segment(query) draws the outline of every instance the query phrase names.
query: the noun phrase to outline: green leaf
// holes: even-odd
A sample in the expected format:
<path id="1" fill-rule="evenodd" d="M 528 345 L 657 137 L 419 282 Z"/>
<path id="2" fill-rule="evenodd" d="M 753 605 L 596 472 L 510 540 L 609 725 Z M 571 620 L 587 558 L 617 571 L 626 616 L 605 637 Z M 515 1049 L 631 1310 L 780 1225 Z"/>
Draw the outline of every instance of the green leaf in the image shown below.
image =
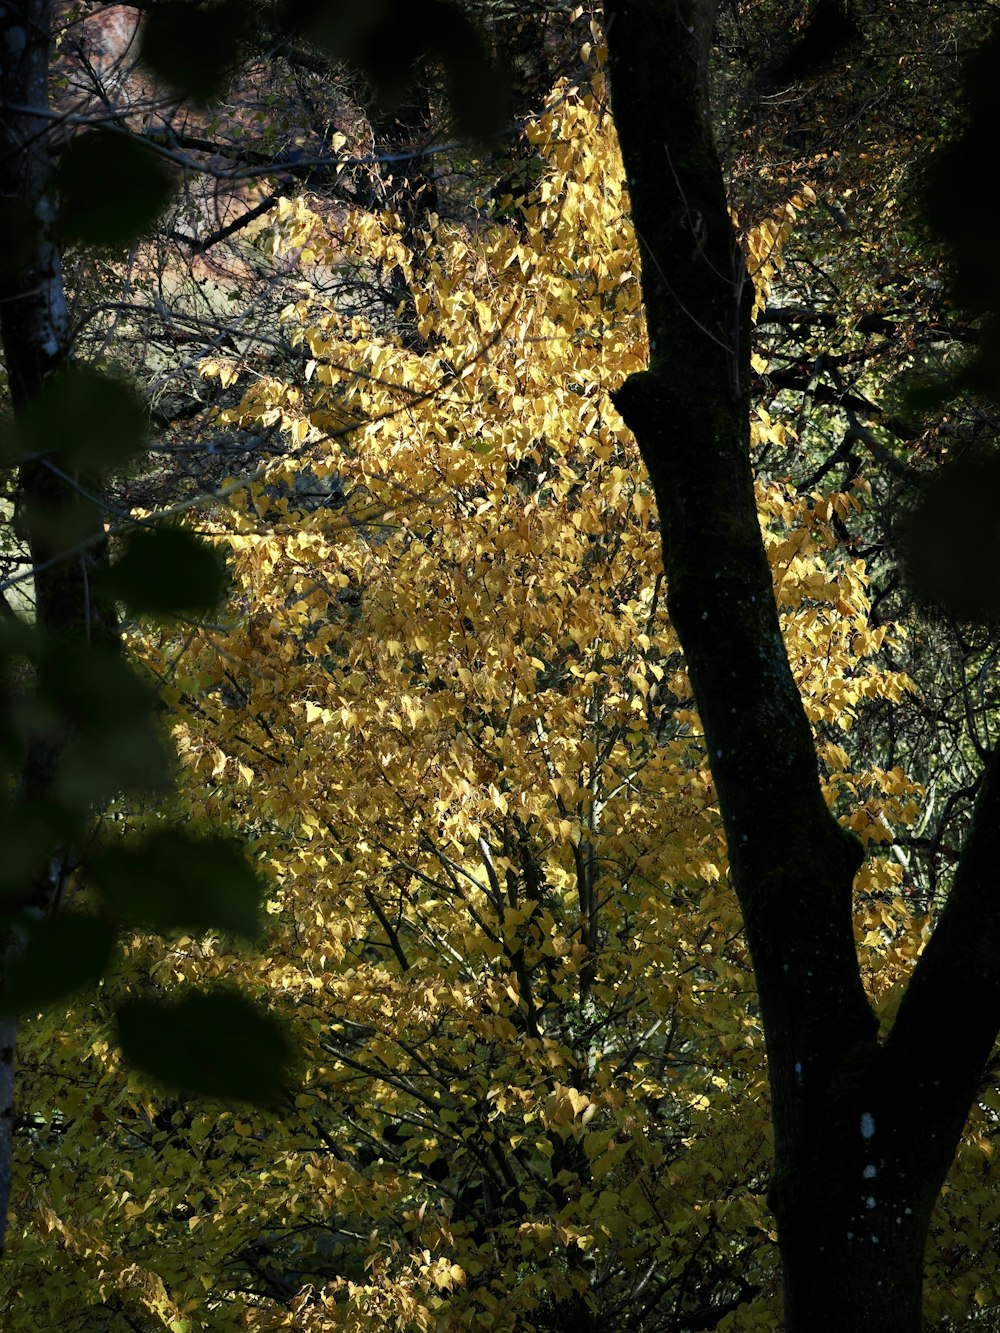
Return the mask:
<path id="1" fill-rule="evenodd" d="M 447 90 L 458 133 L 486 140 L 504 128 L 509 117 L 510 80 L 493 60 L 479 28 L 457 5 L 431 0 L 287 0 L 286 21 L 339 60 L 349 60 L 364 73 L 383 102 L 391 105 L 405 94 L 420 66 L 428 59 L 443 66 Z"/>
<path id="2" fill-rule="evenodd" d="M 419 37 L 417 28 L 399 20 L 402 16 L 400 0 L 342 0 L 334 5 L 322 0 L 288 0 L 286 7 L 286 22 L 337 59 L 351 61 L 367 76 L 380 99 L 390 102 L 401 96 L 412 78 L 415 64 L 426 48 L 426 43 Z"/>
<path id="3" fill-rule="evenodd" d="M 43 391 L 26 405 L 16 421 L 0 431 L 0 460 L 16 464 L 36 457 L 57 455 L 61 467 L 100 471 L 117 467 L 143 450 L 148 427 L 148 413 L 131 387 L 86 365 L 74 365 L 48 378 Z"/>
<path id="4" fill-rule="evenodd" d="M 78 832 L 66 818 L 63 811 L 52 801 L 28 803 L 14 800 L 3 800 L 0 804 L 0 845 L 5 850 L 0 862 L 0 895 L 22 893 L 37 876 L 44 873 L 52 856 L 60 846 L 65 845 L 70 833 Z"/>
<path id="5" fill-rule="evenodd" d="M 164 208 L 173 187 L 166 161 L 138 137 L 98 128 L 71 138 L 60 156 L 55 176 L 59 197 L 58 230 L 64 241 L 95 245 L 119 246 L 129 244 L 149 230 Z"/>
<path id="6" fill-rule="evenodd" d="M 277 1103 L 290 1086 L 291 1047 L 283 1030 L 275 1020 L 242 995 L 227 989 L 204 991 L 192 990 L 167 1000 L 139 998 L 122 1003 L 117 1014 L 120 1044 L 130 1063 L 164 1085 L 191 1094 L 266 1105 Z"/>
<path id="7" fill-rule="evenodd" d="M 215 929 L 253 939 L 259 934 L 262 885 L 235 842 L 216 838 L 200 838 L 170 828 L 156 833 L 141 844 L 109 848 L 87 863 L 88 877 L 96 884 L 112 911 L 126 919 L 160 931 L 182 930 L 192 932 Z"/>
<path id="8" fill-rule="evenodd" d="M 124 603 L 131 612 L 155 616 L 185 614 L 195 615 L 212 611 L 224 600 L 229 585 L 224 558 L 219 548 L 208 545 L 186 529 L 170 526 L 136 529 L 125 538 L 123 552 L 102 580 L 102 587 L 113 598 Z"/>
<path id="9" fill-rule="evenodd" d="M 249 29 L 249 7 L 244 0 L 220 0 L 207 6 L 200 0 L 161 0 L 146 10 L 142 31 L 140 54 L 145 66 L 180 95 L 205 103 L 221 91 L 227 77 L 239 61 Z"/>
<path id="10" fill-rule="evenodd" d="M 123 792 L 159 792 L 169 787 L 169 769 L 167 753 L 154 718 L 155 697 L 120 654 L 63 639 L 47 643 L 37 670 L 37 696 L 26 698 L 14 714 L 14 722 L 20 722 L 26 740 L 53 744 L 60 752 L 53 785 L 53 797 L 70 809 L 89 806 Z"/>
<path id="11" fill-rule="evenodd" d="M 945 463 L 922 481 L 913 501 L 902 509 L 895 531 L 896 546 L 911 589 L 920 600 L 961 622 L 1000 625 L 1000 582 L 996 574 L 997 551 L 1000 546 L 1000 453 L 977 451 Z"/>
<path id="12" fill-rule="evenodd" d="M 106 918 L 89 914 L 65 911 L 53 918 L 29 927 L 28 940 L 23 952 L 8 966 L 0 1001 L 0 1016 L 37 1012 L 79 990 L 96 983 L 105 972 L 116 938 L 115 928 Z M 22 929 L 22 919 L 12 928 Z"/>
<path id="13" fill-rule="evenodd" d="M 460 134 L 483 141 L 490 140 L 507 126 L 511 111 L 510 76 L 491 57 L 487 46 L 478 28 L 463 14 L 450 4 L 431 0 L 426 5 L 425 22 L 435 55 L 444 68 L 447 92 L 456 129 Z"/>

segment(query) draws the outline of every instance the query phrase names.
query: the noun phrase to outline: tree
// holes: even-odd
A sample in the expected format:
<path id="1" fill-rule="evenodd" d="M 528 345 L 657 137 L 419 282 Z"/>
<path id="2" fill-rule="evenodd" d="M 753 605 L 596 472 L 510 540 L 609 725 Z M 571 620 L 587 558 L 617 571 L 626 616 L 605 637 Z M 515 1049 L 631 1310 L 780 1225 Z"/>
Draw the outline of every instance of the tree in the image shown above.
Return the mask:
<path id="1" fill-rule="evenodd" d="M 65 142 L 56 167 L 49 103 L 51 6 L 39 0 L 4 6 L 0 22 L 7 58 L 0 77 L 3 265 L 0 271 L 0 336 L 11 412 L 2 436 L 2 467 L 11 476 L 8 558 L 24 567 L 7 586 L 30 581 L 33 595 L 16 610 L 6 600 L 0 663 L 4 684 L 0 812 L 12 848 L 0 892 L 0 1249 L 4 1242 L 12 1180 L 16 1019 L 97 981 L 113 958 L 119 938 L 139 918 L 168 930 L 184 918 L 210 916 L 252 936 L 260 887 L 234 847 L 153 826 L 147 844 L 134 843 L 128 863 L 93 856 L 94 824 L 111 800 L 124 794 L 150 798 L 168 786 L 169 761 L 149 690 L 137 679 L 121 652 L 119 611 L 158 615 L 195 614 L 215 606 L 226 585 L 217 558 L 187 531 L 132 529 L 112 563 L 108 538 L 107 475 L 141 453 L 146 431 L 145 411 L 132 390 L 115 377 L 76 363 L 62 271 L 62 249 L 66 244 L 118 245 L 133 239 L 157 214 L 170 190 L 161 165 L 137 137 L 90 132 Z M 199 1046 L 194 1014 L 235 1043 L 262 1039 L 274 1058 L 255 1089 L 238 1074 L 254 1063 L 245 1056 L 228 1064 L 229 1093 L 265 1097 L 283 1084 L 287 1054 L 280 1034 L 241 999 L 221 995 L 176 997 L 167 1005 L 134 995 L 119 1006 L 119 1039 L 138 1064 L 166 1056 L 164 1077 L 192 1076 L 184 1053 Z M 162 877 L 172 858 L 191 895 L 163 892 Z M 104 179 L 113 207 L 95 211 L 91 195 Z M 115 192 L 123 176 L 133 178 L 124 195 Z"/>
<path id="2" fill-rule="evenodd" d="M 6 562 L 27 567 L 5 580 L 3 591 L 30 581 L 34 596 L 20 613 L 3 599 L 0 816 L 13 844 L 0 902 L 0 1252 L 8 1211 L 14 1107 L 15 1018 L 100 979 L 121 938 L 137 921 L 164 930 L 208 921 L 247 937 L 256 933 L 260 886 L 230 843 L 147 822 L 147 839 L 104 854 L 93 846 L 94 826 L 110 800 L 125 794 L 152 797 L 166 790 L 169 761 L 150 695 L 120 654 L 120 612 L 176 620 L 214 608 L 226 584 L 218 559 L 186 529 L 126 520 L 110 535 L 123 538 L 110 560 L 108 475 L 143 453 L 146 411 L 120 377 L 77 364 L 63 278 L 63 247 L 127 247 L 154 225 L 172 191 L 167 162 L 185 166 L 174 116 L 185 95 L 204 107 L 247 47 L 306 34 L 322 46 L 324 14 L 314 6 L 150 4 L 140 29 L 138 12 L 115 6 L 108 29 L 124 29 L 125 67 L 139 48 L 148 78 L 137 110 L 120 60 L 79 58 L 74 78 L 51 77 L 53 5 L 42 0 L 5 5 L 0 23 L 7 58 L 0 73 L 0 221 L 4 251 L 0 271 L 0 330 L 11 412 L 2 437 L 2 463 L 11 480 Z M 117 1023 L 121 1048 L 168 1083 L 266 1101 L 285 1085 L 288 1052 L 280 1032 L 244 1000 L 219 988 L 214 995 L 188 993 L 163 1002 L 134 994 L 121 1000 Z M 421 44 L 436 53 L 449 81 L 452 104 L 481 131 L 495 120 L 497 103 L 476 79 L 501 87 L 476 30 L 462 15 L 431 0 L 421 8 Z M 406 41 L 395 45 L 395 64 L 373 56 L 391 13 L 373 24 L 357 13 L 326 44 L 350 46 L 369 73 L 404 81 L 413 53 Z M 261 212 L 250 208 L 208 237 L 213 245 Z M 49 107 L 51 81 L 71 100 L 59 115 Z M 187 145 L 199 154 L 219 148 L 233 147 L 198 138 Z M 274 167 L 274 156 L 250 151 L 258 166 Z"/>
<path id="3" fill-rule="evenodd" d="M 965 56 L 984 36 L 975 16 L 947 4 L 851 7 L 860 27 L 840 60 L 824 60 L 793 79 L 761 88 L 759 68 L 810 30 L 811 5 L 720 10 L 712 83 L 716 133 L 732 206 L 744 216 L 748 201 L 770 198 L 787 182 L 810 180 L 818 201 L 797 223 L 776 293 L 754 328 L 753 393 L 773 412 L 790 413 L 800 441 L 793 455 L 768 448 L 752 452 L 755 476 L 788 475 L 805 492 L 829 481 L 845 489 L 860 475 L 873 489 L 864 513 L 837 527 L 870 573 L 873 622 L 900 617 L 910 630 L 894 660 L 920 683 L 903 707 L 868 709 L 855 743 L 898 763 L 927 788 L 919 825 L 897 839 L 894 853 L 905 861 L 911 901 L 941 906 L 976 794 L 989 722 L 996 641 L 988 626 L 959 624 L 900 570 L 899 541 L 915 494 L 927 492 L 929 521 L 915 545 L 922 553 L 941 552 L 944 506 L 930 463 L 969 451 L 981 453 L 995 429 L 995 411 L 981 394 L 944 402 L 928 385 L 956 370 L 982 336 L 953 298 L 946 253 L 927 227 L 923 186 L 946 156 L 941 147 L 960 127 L 959 79 Z M 955 179 L 941 193 L 940 215 L 951 229 L 968 230 L 969 205 L 954 207 L 959 193 Z M 965 606 L 992 559 L 977 560 L 965 544 L 960 580 Z M 965 536 L 989 529 L 964 506 L 960 522 Z M 978 296 L 988 289 L 980 274 Z"/>
<path id="4" fill-rule="evenodd" d="M 274 247 L 300 256 L 302 286 L 283 323 L 302 360 L 252 370 L 249 392 L 222 422 L 280 429 L 287 454 L 250 494 L 210 513 L 215 542 L 231 551 L 237 593 L 218 625 L 129 632 L 137 653 L 160 675 L 187 773 L 168 817 L 242 827 L 272 875 L 273 963 L 248 955 L 204 915 L 125 921 L 122 970 L 63 1014 L 31 1024 L 16 1245 L 6 1279 L 27 1327 L 420 1327 L 775 1327 L 775 1273 L 762 1195 L 770 1180 L 758 1007 L 735 912 L 706 754 L 714 761 L 776 1056 L 779 1169 L 773 1185 L 784 1233 L 806 1205 L 789 1165 L 834 1194 L 854 1140 L 866 1222 L 887 1203 L 876 1187 L 911 1146 L 892 1118 L 909 1122 L 867 1030 L 892 1020 L 921 936 L 880 848 L 916 811 L 907 775 L 865 763 L 848 729 L 863 698 L 896 708 L 907 680 L 866 660 L 893 636 L 869 622 L 864 571 L 836 537 L 859 510 L 863 489 L 825 497 L 752 482 L 741 449 L 782 451 L 792 425 L 749 404 L 748 319 L 766 316 L 767 275 L 808 190 L 747 231 L 743 269 L 702 123 L 703 90 L 682 81 L 668 97 L 673 137 L 645 145 L 629 188 L 646 243 L 655 357 L 648 373 L 623 185 L 599 91 L 582 107 L 565 87 L 528 135 L 530 169 L 491 219 L 478 202 L 463 223 L 355 214 L 336 241 L 306 198 L 281 205 Z M 157 997 L 181 978 L 198 986 L 234 980 L 286 1012 L 302 1043 L 298 1098 L 269 1114 L 176 1099 L 121 1068 L 111 1010 L 139 984 Z M 657 576 L 655 509 L 631 439 L 602 390 L 631 370 L 621 403 L 651 457 L 696 689 L 708 702 L 707 745 Z M 413 299 L 401 329 L 381 310 L 342 311 L 319 287 L 344 262 Z M 120 892 L 149 812 L 117 804 L 96 889 Z M 840 1326 L 881 1326 L 867 1293 L 871 1262 L 824 1303 Z M 962 1254 L 949 1260 L 965 1287 L 944 1315 L 997 1286 Z M 222 348 L 203 364 L 216 383 L 239 384 L 246 350 Z M 823 1265 L 785 1238 L 792 1296 Z M 873 852 L 859 874 L 852 935 L 847 827 Z M 670 23 L 654 5 L 650 57 L 681 58 Z M 862 1033 L 829 1097 L 830 1071 L 845 1043 L 836 1016 Z M 993 1208 L 957 1234 L 987 1251 Z M 637 149 L 628 103 L 646 84 L 625 90 L 622 141 Z M 820 963 L 779 954 L 808 940 Z M 961 1180 L 979 1170 L 976 1128 Z M 652 208 L 643 172 L 659 164 Z"/>
<path id="5" fill-rule="evenodd" d="M 286 311 L 285 335 L 302 349 L 301 376 L 252 376 L 227 421 L 253 431 L 272 421 L 295 447 L 248 495 L 212 515 L 215 536 L 231 550 L 236 590 L 224 626 L 135 638 L 136 649 L 163 680 L 184 765 L 181 812 L 244 829 L 269 877 L 270 958 L 253 958 L 214 935 L 131 940 L 128 968 L 94 1005 L 74 1010 L 72 1045 L 54 1049 L 45 1026 L 31 1052 L 32 1152 L 101 1183 L 82 1198 L 58 1170 L 19 1198 L 25 1220 L 11 1264 L 30 1325 L 60 1324 L 86 1304 L 122 1302 L 129 1316 L 222 1326 L 560 1328 L 774 1327 L 775 1267 L 762 1200 L 770 1172 L 759 1015 L 732 899 L 700 723 L 663 601 L 655 508 L 632 441 L 606 396 L 608 380 L 646 357 L 623 175 L 598 77 L 584 97 L 561 85 L 528 135 L 543 167 L 516 220 L 428 224 L 419 264 L 404 242 L 411 221 L 355 210 L 336 231 L 302 198 L 280 207 L 274 245 L 303 256 L 300 300 Z M 861 947 L 872 991 L 888 1002 L 912 955 L 898 865 L 874 852 L 916 809 L 906 775 L 850 762 L 850 726 L 864 699 L 898 701 L 908 682 L 876 664 L 888 631 L 868 628 L 864 572 L 836 542 L 831 525 L 861 504 L 860 494 L 802 497 L 775 483 L 756 491 L 799 687 L 823 739 L 826 793 L 874 850 L 862 880 Z M 122 1075 L 108 1030 L 109 1003 L 137 972 L 163 984 L 237 977 L 288 1015 L 301 1049 L 302 1086 L 294 1103 L 269 1116 L 182 1104 Z M 421 326 L 385 327 L 379 311 L 346 319 L 322 278 L 334 263 L 402 269 Z M 787 210 L 750 230 L 748 247 L 771 263 L 789 224 Z M 753 439 L 787 447 L 784 423 L 754 414 Z M 37 1277 L 52 1270 L 54 1237 L 64 1246 L 58 1282 Z M 92 1087 L 69 1087 L 66 1073 L 85 1064 Z M 217 356 L 202 367 L 211 378 L 237 371 Z"/>
<path id="6" fill-rule="evenodd" d="M 753 960 L 767 1042 L 775 1136 L 775 1176 L 769 1197 L 779 1225 L 787 1329 L 919 1329 L 923 1257 L 931 1213 L 982 1079 L 1000 1022 L 997 914 L 990 895 L 1000 793 L 1000 760 L 990 759 L 946 906 L 913 972 L 895 1019 L 883 1035 L 861 980 L 851 928 L 852 893 L 862 851 L 831 815 L 822 796 L 812 740 L 781 638 L 756 516 L 748 447 L 751 286 L 733 230 L 713 141 L 708 76 L 714 4 L 649 2 L 606 7 L 614 113 L 629 181 L 633 216 L 642 244 L 642 287 L 651 348 L 650 367 L 628 377 L 613 397 L 639 443 L 660 506 L 669 609 L 686 657 L 703 724 L 727 839 L 730 869 Z"/>

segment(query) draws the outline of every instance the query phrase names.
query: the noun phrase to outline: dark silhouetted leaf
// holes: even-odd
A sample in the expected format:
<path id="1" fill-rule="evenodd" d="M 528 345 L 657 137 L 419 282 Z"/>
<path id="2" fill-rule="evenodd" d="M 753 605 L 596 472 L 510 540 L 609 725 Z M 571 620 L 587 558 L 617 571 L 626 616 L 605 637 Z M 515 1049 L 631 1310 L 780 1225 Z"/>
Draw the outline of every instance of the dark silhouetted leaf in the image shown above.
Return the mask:
<path id="1" fill-rule="evenodd" d="M 194 836 L 172 829 L 158 832 L 140 844 L 109 848 L 88 864 L 88 877 L 96 884 L 114 912 L 130 920 L 160 931 L 217 929 L 252 939 L 259 933 L 262 885 L 235 842 Z"/>
<path id="2" fill-rule="evenodd" d="M 862 36 L 862 32 L 848 6 L 840 0 L 817 0 L 807 18 L 804 29 L 794 40 L 789 48 L 762 70 L 758 78 L 758 95 L 774 89 L 805 81 L 844 59 Z"/>
<path id="3" fill-rule="evenodd" d="M 146 67 L 179 94 L 203 102 L 209 101 L 222 89 L 227 77 L 239 61 L 249 29 L 249 6 L 242 0 L 218 0 L 212 4 L 205 4 L 200 0 L 162 0 L 147 11 L 142 29 L 141 58 Z"/>
<path id="4" fill-rule="evenodd" d="M 968 62 L 965 77 L 965 98 L 970 113 L 963 133 L 934 155 L 928 175 L 925 203 L 928 222 L 950 246 L 953 271 L 952 292 L 957 303 L 969 312 L 982 317 L 977 349 L 961 370 L 944 381 L 951 395 L 967 388 L 1000 400 L 1000 249 L 996 244 L 996 212 L 991 175 L 983 166 L 992 160 L 1000 128 L 1000 32 L 999 28 Z"/>
<path id="5" fill-rule="evenodd" d="M 401 0 L 342 0 L 334 5 L 322 0 L 288 0 L 284 22 L 292 30 L 298 29 L 337 60 L 349 60 L 367 76 L 380 100 L 393 103 L 406 91 L 418 62 L 427 50 L 427 40 L 416 24 L 403 21 Z M 412 19 L 417 20 L 418 1 L 411 12 Z"/>
<path id="6" fill-rule="evenodd" d="M 74 365 L 49 378 L 43 392 L 26 405 L 17 420 L 0 431 L 0 459 L 12 463 L 45 455 L 58 455 L 57 462 L 65 469 L 104 470 L 120 465 L 143 449 L 148 425 L 147 412 L 131 387 L 86 365 Z"/>
<path id="7" fill-rule="evenodd" d="M 161 794 L 169 789 L 169 766 L 166 752 L 151 716 L 146 715 L 129 728 L 118 719 L 103 729 L 96 728 L 85 735 L 74 735 L 60 759 L 55 786 L 55 796 L 71 807 L 81 808 L 86 804 L 98 804 L 122 794 Z"/>
<path id="8" fill-rule="evenodd" d="M 997 576 L 997 552 L 1000 548 L 1000 455 L 979 453 L 955 459 L 938 468 L 925 482 L 897 525 L 896 545 L 911 588 L 922 601 L 962 622 L 1000 624 L 1000 580 Z"/>
<path id="9" fill-rule="evenodd" d="M 105 919 L 94 915 L 64 911 L 54 918 L 33 926 L 23 953 L 8 966 L 3 992 L 0 996 L 0 1016 L 36 1012 L 99 980 L 106 968 L 117 936 L 113 925 Z"/>
<path id="10" fill-rule="evenodd" d="M 205 613 L 217 608 L 226 595 L 228 580 L 224 559 L 218 548 L 209 545 L 190 532 L 177 527 L 137 528 L 125 539 L 125 551 L 113 564 L 103 583 L 104 590 L 135 614 L 161 615 Z"/>
<path id="11" fill-rule="evenodd" d="M 0 622 L 0 765 L 8 766 L 11 771 L 18 771 L 24 766 L 24 733 L 18 714 L 26 683 L 34 672 L 39 636 L 37 628 L 11 618 L 3 618 Z"/>
<path id="12" fill-rule="evenodd" d="M 510 76 L 492 58 L 480 31 L 469 19 L 447 3 L 431 0 L 426 5 L 426 21 L 434 55 L 444 68 L 446 88 L 456 129 L 462 135 L 485 141 L 500 133 L 508 124 L 511 106 Z"/>
<path id="13" fill-rule="evenodd" d="M 23 891 L 34 877 L 45 871 L 52 855 L 63 842 L 66 832 L 66 821 L 61 810 L 53 802 L 27 804 L 14 801 L 4 801 L 0 806 L 0 845 L 5 850 L 0 860 L 0 895 Z"/>
<path id="14" fill-rule="evenodd" d="M 56 183 L 59 194 L 59 231 L 64 240 L 87 244 L 116 246 L 131 243 L 149 229 L 163 209 L 173 187 L 166 161 L 139 138 L 108 130 L 96 129 L 72 138 L 60 156 L 56 174 Z"/>
<path id="15" fill-rule="evenodd" d="M 113 652 L 79 643 L 50 643 L 38 666 L 36 695 L 27 697 L 14 714 L 14 721 L 21 726 L 27 738 L 62 744 L 53 784 L 53 798 L 71 808 L 83 808 L 123 792 L 155 792 L 167 789 L 169 776 L 168 759 L 154 717 L 155 697 L 122 657 Z"/>
<path id="16" fill-rule="evenodd" d="M 509 114 L 510 82 L 493 59 L 478 28 L 460 8 L 440 0 L 388 0 L 287 0 L 285 24 L 299 30 L 339 60 L 346 60 L 359 67 L 372 84 L 380 100 L 390 104 L 402 98 L 421 63 L 428 61 L 442 66 L 456 127 L 461 134 L 486 139 L 504 129 Z"/>
<path id="17" fill-rule="evenodd" d="M 28 534 L 54 557 L 64 555 L 71 556 L 84 546 L 88 548 L 99 540 L 100 528 L 100 513 L 98 507 L 70 489 L 61 495 L 22 503 L 18 506 L 17 519 L 19 530 L 24 534 Z"/>
<path id="18" fill-rule="evenodd" d="M 192 990 L 169 1000 L 138 998 L 122 1004 L 117 1013 L 120 1044 L 130 1063 L 164 1085 L 191 1094 L 274 1105 L 288 1089 L 290 1081 L 291 1047 L 279 1023 L 246 998 L 225 988 L 209 992 Z"/>

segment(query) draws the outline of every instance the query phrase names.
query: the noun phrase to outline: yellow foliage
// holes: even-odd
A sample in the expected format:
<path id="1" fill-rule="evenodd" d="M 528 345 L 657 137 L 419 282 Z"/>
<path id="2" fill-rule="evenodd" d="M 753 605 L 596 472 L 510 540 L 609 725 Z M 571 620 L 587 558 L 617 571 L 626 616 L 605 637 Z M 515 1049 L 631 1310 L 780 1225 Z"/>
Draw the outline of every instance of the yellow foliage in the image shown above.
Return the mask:
<path id="1" fill-rule="evenodd" d="M 748 1275 L 761 1292 L 726 1328 L 775 1327 L 776 1255 L 767 1217 L 768 1102 L 761 1029 L 697 713 L 664 602 L 655 507 L 635 448 L 606 393 L 646 360 L 633 239 L 611 123 L 592 99 L 563 90 L 528 133 L 548 170 L 518 225 L 429 223 L 420 254 L 410 253 L 391 218 L 354 213 L 335 239 L 303 198 L 280 204 L 274 242 L 310 264 L 399 268 L 412 294 L 412 324 L 395 334 L 305 283 L 284 324 L 307 364 L 301 384 L 263 379 L 248 385 L 232 422 L 280 424 L 290 449 L 243 501 L 213 518 L 236 582 L 228 625 L 140 641 L 135 648 L 172 686 L 185 809 L 245 832 L 271 882 L 266 952 L 252 955 L 217 940 L 134 941 L 117 984 L 236 977 L 287 1016 L 301 1048 L 301 1087 L 281 1114 L 182 1106 L 126 1080 L 106 1039 L 104 1010 L 73 1013 L 55 1044 L 48 1019 L 26 1046 L 25 1075 L 35 1143 L 23 1164 L 9 1271 L 31 1327 L 71 1328 L 70 1307 L 127 1309 L 153 1327 L 190 1319 L 191 1329 L 526 1330 L 589 1307 L 602 1327 L 621 1327 L 654 1270 L 681 1316 L 691 1255 L 709 1255 L 720 1276 Z M 828 524 L 854 497 L 806 497 L 763 485 L 757 494 L 790 659 L 816 732 L 829 802 L 868 844 L 914 817 L 913 788 L 901 771 L 858 770 L 846 734 L 865 699 L 898 699 L 909 682 L 877 666 L 886 631 L 869 629 L 865 568 L 838 555 Z M 894 862 L 870 858 L 860 885 L 859 944 L 873 994 L 886 997 L 913 959 L 897 947 L 906 920 Z M 792 214 L 748 233 L 760 304 Z M 337 478 L 340 502 L 297 509 L 294 478 L 306 463 L 315 478 Z M 781 443 L 788 427 L 760 412 L 754 429 Z"/>

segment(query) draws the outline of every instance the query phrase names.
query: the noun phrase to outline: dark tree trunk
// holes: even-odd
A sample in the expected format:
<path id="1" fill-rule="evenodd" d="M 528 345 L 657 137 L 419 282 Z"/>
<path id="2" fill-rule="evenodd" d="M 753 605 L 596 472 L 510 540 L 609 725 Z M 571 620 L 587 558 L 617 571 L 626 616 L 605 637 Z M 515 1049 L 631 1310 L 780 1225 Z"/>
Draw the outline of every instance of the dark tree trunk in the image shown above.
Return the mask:
<path id="1" fill-rule="evenodd" d="M 21 0 L 0 5 L 0 40 L 3 58 L 0 62 L 0 196 L 4 252 L 0 257 L 0 329 L 11 396 L 16 411 L 37 392 L 47 375 L 66 364 L 69 337 L 59 252 L 54 235 L 54 202 L 50 195 L 51 162 L 48 147 L 49 4 L 42 0 Z"/>
<path id="2" fill-rule="evenodd" d="M 50 163 L 47 145 L 49 42 L 49 5 L 41 0 L 23 0 L 0 5 L 0 200 L 3 254 L 0 259 L 0 333 L 12 402 L 16 413 L 37 392 L 47 375 L 64 363 L 69 340 L 59 252 L 52 235 L 53 207 L 49 192 Z M 14 1068 L 16 1025 L 12 1018 L 0 1022 L 0 1253 L 4 1244 L 12 1178 L 12 1134 L 14 1119 Z M 11 944 L 4 948 L 3 964 L 9 961 Z"/>
<path id="3" fill-rule="evenodd" d="M 861 981 L 852 934 L 852 883 L 862 858 L 859 844 L 835 820 L 822 798 L 814 742 L 786 656 L 757 517 L 749 453 L 750 283 L 728 212 L 723 176 L 714 146 L 707 77 L 715 0 L 607 0 L 605 10 L 613 106 L 640 249 L 651 364 L 611 395 L 640 447 L 657 497 L 671 616 L 683 646 L 702 722 L 728 843 L 732 882 L 741 906 L 766 1033 L 775 1133 L 775 1177 L 770 1200 L 778 1223 L 788 1333 L 914 1333 L 920 1329 L 923 1255 L 930 1216 L 1000 1024 L 1000 903 L 988 900 L 1000 848 L 1000 767 L 993 760 L 949 903 L 916 970 L 892 1032 L 883 1042 Z"/>
<path id="4" fill-rule="evenodd" d="M 50 47 L 50 5 L 43 0 L 13 0 L 0 5 L 0 336 L 15 417 L 70 360 L 70 339 L 55 226 L 56 207 L 51 188 L 48 87 Z M 113 608 L 102 608 L 93 594 L 93 575 L 105 558 L 101 513 L 91 487 L 59 465 L 62 441 L 52 440 L 51 451 L 25 461 L 18 470 L 17 503 L 20 524 L 34 568 L 35 624 L 44 634 L 57 636 L 68 652 L 99 639 L 105 644 L 116 642 Z M 2 1253 L 10 1195 L 14 1098 L 15 1022 L 0 1020 L 0 1249 Z M 14 798 L 41 806 L 51 795 L 52 778 L 61 748 L 58 736 L 30 744 Z M 67 857 L 66 849 L 54 850 L 51 872 L 38 877 L 15 900 L 4 903 L 5 912 L 19 911 L 36 920 L 52 913 L 61 890 Z M 18 931 L 0 941 L 0 979 L 22 945 Z"/>

